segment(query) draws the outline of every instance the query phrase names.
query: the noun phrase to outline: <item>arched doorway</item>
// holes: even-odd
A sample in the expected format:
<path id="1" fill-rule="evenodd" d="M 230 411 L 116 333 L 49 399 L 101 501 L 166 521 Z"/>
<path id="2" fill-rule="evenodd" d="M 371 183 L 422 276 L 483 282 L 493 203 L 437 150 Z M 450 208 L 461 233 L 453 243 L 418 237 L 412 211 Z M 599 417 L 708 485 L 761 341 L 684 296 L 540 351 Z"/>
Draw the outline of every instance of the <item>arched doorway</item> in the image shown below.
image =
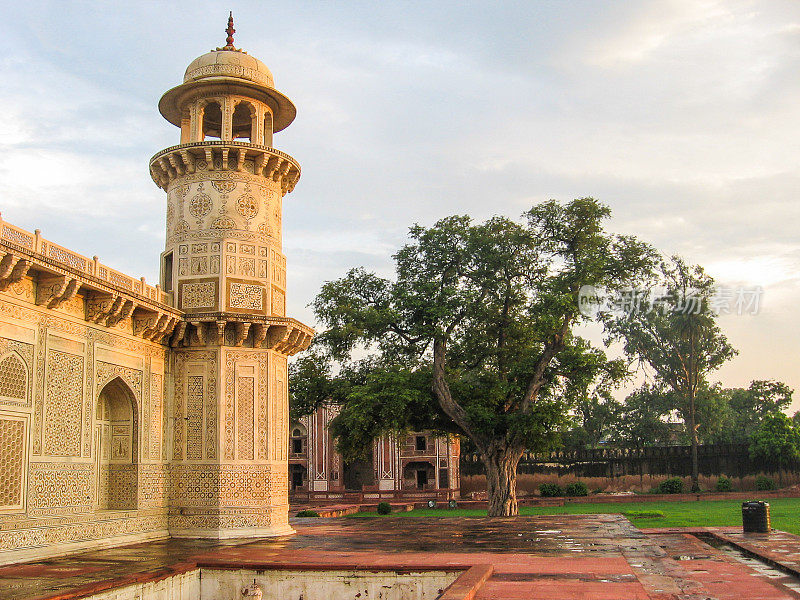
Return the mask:
<path id="1" fill-rule="evenodd" d="M 97 399 L 95 440 L 96 446 L 97 500 L 97 510 L 129 510 L 137 508 L 138 476 L 138 424 L 135 398 L 132 391 L 122 379 L 117 377 L 103 387 Z"/>
<path id="2" fill-rule="evenodd" d="M 290 478 L 290 490 L 293 491 L 303 490 L 307 483 L 307 470 L 302 464 L 290 464 L 289 468 Z"/>
<path id="3" fill-rule="evenodd" d="M 432 489 L 436 487 L 434 466 L 429 461 L 415 461 L 407 463 L 403 470 L 403 489 L 415 489 L 419 490 Z"/>
<path id="4" fill-rule="evenodd" d="M 302 424 L 298 423 L 291 427 L 290 446 L 289 450 L 291 458 L 307 457 L 307 445 L 308 437 L 306 428 Z"/>

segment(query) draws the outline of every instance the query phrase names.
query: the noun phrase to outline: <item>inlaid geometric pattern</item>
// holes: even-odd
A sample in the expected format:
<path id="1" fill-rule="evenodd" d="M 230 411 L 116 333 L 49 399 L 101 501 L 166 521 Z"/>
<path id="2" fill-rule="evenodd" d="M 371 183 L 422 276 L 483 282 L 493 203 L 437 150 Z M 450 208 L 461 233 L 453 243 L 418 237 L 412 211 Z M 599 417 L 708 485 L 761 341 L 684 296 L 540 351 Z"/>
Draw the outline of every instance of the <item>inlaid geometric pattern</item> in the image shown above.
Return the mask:
<path id="1" fill-rule="evenodd" d="M 286 460 L 288 451 L 288 428 L 287 412 L 284 410 L 274 410 L 272 417 L 272 451 L 274 460 Z M 288 393 L 286 380 L 287 366 L 287 360 L 284 356 L 274 355 L 273 359 L 274 377 L 273 375 L 274 389 L 273 395 L 270 399 L 272 406 L 277 407 L 283 406 L 286 401 Z"/>
<path id="2" fill-rule="evenodd" d="M 255 258 L 250 258 L 240 257 L 239 266 L 240 274 L 246 276 L 255 277 Z"/>
<path id="3" fill-rule="evenodd" d="M 210 197 L 204 194 L 201 194 L 194 197 L 190 202 L 189 213 L 194 217 L 199 219 L 208 214 L 211 210 L 213 203 Z"/>
<path id="4" fill-rule="evenodd" d="M 187 455 L 187 459 L 194 460 L 198 460 L 202 458 L 202 451 L 203 433 L 202 429 L 203 413 L 203 392 L 204 380 L 203 376 L 192 375 L 187 377 Z"/>
<path id="5" fill-rule="evenodd" d="M 29 513 L 39 516 L 64 512 L 64 507 L 71 512 L 79 512 L 89 510 L 92 503 L 92 493 L 94 465 L 85 463 L 31 463 L 30 470 L 29 498 L 28 503 Z"/>
<path id="6" fill-rule="evenodd" d="M 150 438 L 150 457 L 158 460 L 161 456 L 161 440 L 163 421 L 163 376 L 160 374 L 151 374 L 151 387 L 150 389 L 151 399 Z"/>
<path id="7" fill-rule="evenodd" d="M 253 418 L 254 414 L 255 384 L 254 378 L 250 377 L 239 377 L 237 384 L 238 440 L 238 459 L 253 460 L 254 441 Z"/>
<path id="8" fill-rule="evenodd" d="M 237 200 L 237 211 L 243 216 L 248 219 L 251 219 L 257 215 L 259 208 L 258 200 L 252 196 L 244 195 Z"/>
<path id="9" fill-rule="evenodd" d="M 80 456 L 81 448 L 83 357 L 51 349 L 48 354 L 47 383 L 47 391 L 44 430 L 44 453 L 53 456 Z"/>
<path id="10" fill-rule="evenodd" d="M 288 475 L 285 470 L 278 467 L 256 464 L 220 465 L 183 465 L 173 465 L 170 471 L 170 484 L 172 488 L 172 498 L 180 498 L 180 505 L 184 507 L 212 507 L 222 505 L 229 507 L 237 506 L 252 507 L 263 503 L 286 489 Z"/>
<path id="11" fill-rule="evenodd" d="M 0 361 L 0 396 L 2 396 L 24 400 L 27 394 L 27 371 L 21 360 L 16 355 L 9 355 Z"/>
<path id="12" fill-rule="evenodd" d="M 230 283 L 229 304 L 231 308 L 242 308 L 252 310 L 263 310 L 263 287 L 258 285 L 254 285 L 239 283 Z"/>
<path id="13" fill-rule="evenodd" d="M 25 451 L 25 422 L 21 420 L 0 419 L 0 508 L 10 508 L 22 505 L 22 488 Z"/>
<path id="14" fill-rule="evenodd" d="M 186 309 L 205 308 L 214 307 L 216 302 L 216 285 L 212 282 L 200 282 L 196 283 L 187 283 L 183 284 L 181 289 L 182 297 L 182 308 Z"/>
<path id="15" fill-rule="evenodd" d="M 272 293 L 272 304 L 271 311 L 273 315 L 281 316 L 285 316 L 285 296 L 283 292 L 279 289 L 273 288 Z"/>

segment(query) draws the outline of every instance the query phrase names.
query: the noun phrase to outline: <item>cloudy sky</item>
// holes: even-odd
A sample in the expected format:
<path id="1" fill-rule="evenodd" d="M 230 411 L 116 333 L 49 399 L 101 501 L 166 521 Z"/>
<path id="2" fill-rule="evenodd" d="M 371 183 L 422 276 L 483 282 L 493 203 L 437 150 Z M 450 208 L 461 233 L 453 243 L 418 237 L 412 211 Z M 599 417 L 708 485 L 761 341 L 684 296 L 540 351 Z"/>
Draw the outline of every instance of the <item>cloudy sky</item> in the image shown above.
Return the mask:
<path id="1" fill-rule="evenodd" d="M 309 304 L 323 281 L 339 277 L 351 266 L 362 265 L 389 275 L 392 253 L 403 243 L 410 223 L 430 224 L 448 214 L 467 213 L 481 220 L 495 214 L 517 216 L 537 201 L 593 196 L 612 206 L 614 230 L 638 235 L 668 253 L 678 253 L 704 266 L 723 286 L 763 287 L 759 315 L 725 315 L 720 323 L 741 354 L 715 376 L 727 386 L 745 385 L 754 378 L 783 380 L 800 391 L 800 201 L 800 1 L 668 0 L 653 2 L 400 2 L 83 2 L 4 2 L 0 33 L 4 48 L 0 62 L 0 204 L 3 218 L 117 268 L 156 282 L 158 256 L 164 245 L 165 195 L 149 180 L 149 156 L 179 141 L 178 131 L 159 116 L 156 103 L 163 92 L 179 83 L 190 60 L 223 43 L 228 8 L 234 9 L 238 45 L 270 66 L 278 87 L 298 105 L 298 120 L 275 139 L 275 146 L 293 155 L 303 166 L 302 179 L 285 203 L 284 243 L 289 262 L 289 314 L 313 324 Z"/>

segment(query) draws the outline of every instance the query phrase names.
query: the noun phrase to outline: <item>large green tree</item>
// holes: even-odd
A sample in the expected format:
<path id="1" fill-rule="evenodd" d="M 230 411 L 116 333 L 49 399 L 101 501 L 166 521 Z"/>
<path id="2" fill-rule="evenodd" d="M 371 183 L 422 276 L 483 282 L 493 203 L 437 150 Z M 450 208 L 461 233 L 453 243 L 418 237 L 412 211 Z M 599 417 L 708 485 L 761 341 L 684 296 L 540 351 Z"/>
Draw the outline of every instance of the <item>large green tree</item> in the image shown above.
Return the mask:
<path id="1" fill-rule="evenodd" d="M 748 388 L 735 388 L 726 390 L 731 416 L 730 430 L 726 436 L 730 441 L 738 443 L 747 443 L 764 420 L 771 415 L 780 414 L 789 407 L 792 401 L 793 390 L 783 383 L 778 381 L 764 380 L 754 380 Z"/>
<path id="2" fill-rule="evenodd" d="M 645 446 L 662 445 L 669 443 L 670 439 L 670 428 L 667 418 L 672 410 L 672 404 L 668 393 L 661 389 L 645 384 L 627 396 L 616 414 L 616 419 L 612 426 L 612 437 L 614 444 L 624 447 L 630 447 L 641 448 Z"/>
<path id="3" fill-rule="evenodd" d="M 752 458 L 762 461 L 771 467 L 776 468 L 784 467 L 800 458 L 800 433 L 790 418 L 782 413 L 774 413 L 765 417 L 751 436 L 750 453 Z"/>
<path id="4" fill-rule="evenodd" d="M 599 385 L 613 385 L 616 366 L 605 359 L 605 354 L 572 332 L 584 318 L 579 310 L 579 291 L 586 285 L 616 289 L 634 283 L 653 266 L 653 250 L 633 237 L 608 234 L 603 226 L 611 211 L 593 199 L 584 197 L 565 204 L 551 201 L 535 206 L 525 214 L 523 224 L 500 216 L 475 225 L 468 216 L 448 217 L 427 228 L 416 225 L 410 229 L 410 242 L 395 254 L 395 279 L 387 279 L 360 269 L 351 270 L 344 278 L 325 284 L 313 304 L 317 318 L 328 328 L 319 338 L 332 359 L 348 365 L 359 355 L 375 368 L 362 370 L 362 379 L 347 378 L 350 386 L 335 430 L 346 436 L 353 427 L 361 428 L 363 441 L 390 423 L 399 428 L 414 414 L 436 418 L 472 441 L 485 467 L 490 515 L 517 515 L 516 467 L 524 451 L 549 448 L 566 422 L 569 405 Z M 394 393 L 406 385 L 409 391 L 398 399 Z M 387 415 L 382 403 L 392 403 L 393 415 Z"/>
<path id="5" fill-rule="evenodd" d="M 692 445 L 692 490 L 698 490 L 698 398 L 709 385 L 706 376 L 736 354 L 717 324 L 710 302 L 715 290 L 713 279 L 706 274 L 701 267 L 690 265 L 677 256 L 661 262 L 657 274 L 649 289 L 633 291 L 633 301 L 626 301 L 622 310 L 604 312 L 609 339 L 621 340 L 628 355 L 637 358 L 655 385 L 672 390 L 675 402 L 672 408 L 681 413 Z"/>

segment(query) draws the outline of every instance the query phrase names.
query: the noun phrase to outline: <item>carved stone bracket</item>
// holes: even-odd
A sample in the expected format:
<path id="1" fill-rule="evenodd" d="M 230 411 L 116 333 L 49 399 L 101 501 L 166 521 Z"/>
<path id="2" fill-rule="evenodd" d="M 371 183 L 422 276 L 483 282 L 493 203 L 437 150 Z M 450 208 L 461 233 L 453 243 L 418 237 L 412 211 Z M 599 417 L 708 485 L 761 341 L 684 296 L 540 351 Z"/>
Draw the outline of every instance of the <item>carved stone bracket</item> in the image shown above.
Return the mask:
<path id="1" fill-rule="evenodd" d="M 225 336 L 225 329 L 227 322 L 222 320 L 216 322 L 217 328 L 217 344 L 221 346 L 224 344 Z"/>
<path id="2" fill-rule="evenodd" d="M 134 335 L 140 336 L 146 340 L 160 342 L 173 330 L 178 318 L 173 315 L 159 311 L 155 312 L 143 312 L 143 315 L 134 317 Z"/>
<path id="3" fill-rule="evenodd" d="M 88 296 L 86 304 L 86 320 L 100 324 L 107 324 L 110 318 L 118 316 L 122 311 L 125 301 L 125 299 L 120 295 L 98 292 L 94 292 Z"/>
<path id="4" fill-rule="evenodd" d="M 170 345 L 174 347 L 185 346 L 218 346 L 231 345 L 235 347 L 249 346 L 247 347 L 270 349 L 288 355 L 292 355 L 307 348 L 315 334 L 312 329 L 292 319 L 270 320 L 266 322 L 258 320 L 250 320 L 237 315 L 218 314 L 203 315 L 190 321 L 179 320 L 175 323 L 170 323 L 169 330 L 171 337 Z M 226 326 L 228 335 L 226 340 Z"/>
<path id="5" fill-rule="evenodd" d="M 300 168 L 297 162 L 287 154 L 268 147 L 242 142 L 203 141 L 184 144 L 166 149 L 154 156 L 150 163 L 150 172 L 154 182 L 165 190 L 171 181 L 186 174 L 196 172 L 196 164 L 198 160 L 204 160 L 209 171 L 216 170 L 215 159 L 219 159 L 221 170 L 231 169 L 242 172 L 246 160 L 253 160 L 254 175 L 259 175 L 280 183 L 282 192 L 286 194 L 293 190 L 300 176 Z M 229 156 L 236 159 L 229 162 Z"/>
<path id="6" fill-rule="evenodd" d="M 242 346 L 244 341 L 247 337 L 251 326 L 251 322 L 236 322 L 235 327 L 235 331 L 234 346 L 238 347 Z"/>
<path id="7" fill-rule="evenodd" d="M 173 333 L 172 338 L 170 344 L 173 348 L 180 346 L 184 341 L 188 323 L 182 320 L 178 321 L 177 325 Z"/>
<path id="8" fill-rule="evenodd" d="M 120 310 L 115 314 L 109 316 L 106 321 L 106 325 L 110 327 L 116 326 L 117 324 L 130 318 L 137 305 L 132 299 L 124 301 Z"/>
<path id="9" fill-rule="evenodd" d="M 195 337 L 197 344 L 201 346 L 206 344 L 206 323 L 199 321 L 195 322 L 191 322 L 195 329 Z"/>
<path id="10" fill-rule="evenodd" d="M 54 309 L 75 297 L 80 287 L 80 282 L 75 278 L 65 275 L 41 276 L 38 281 L 36 303 L 38 305 L 45 305 L 49 308 Z"/>
<path id="11" fill-rule="evenodd" d="M 31 265 L 30 261 L 16 256 L 11 253 L 7 253 L 0 261 L 0 291 L 4 291 L 12 285 L 21 281 L 28 271 Z"/>
<path id="12" fill-rule="evenodd" d="M 259 323 L 255 323 L 253 329 L 254 329 L 253 338 L 253 348 L 261 348 L 262 344 L 265 339 L 267 335 L 268 328 L 265 324 Z"/>

